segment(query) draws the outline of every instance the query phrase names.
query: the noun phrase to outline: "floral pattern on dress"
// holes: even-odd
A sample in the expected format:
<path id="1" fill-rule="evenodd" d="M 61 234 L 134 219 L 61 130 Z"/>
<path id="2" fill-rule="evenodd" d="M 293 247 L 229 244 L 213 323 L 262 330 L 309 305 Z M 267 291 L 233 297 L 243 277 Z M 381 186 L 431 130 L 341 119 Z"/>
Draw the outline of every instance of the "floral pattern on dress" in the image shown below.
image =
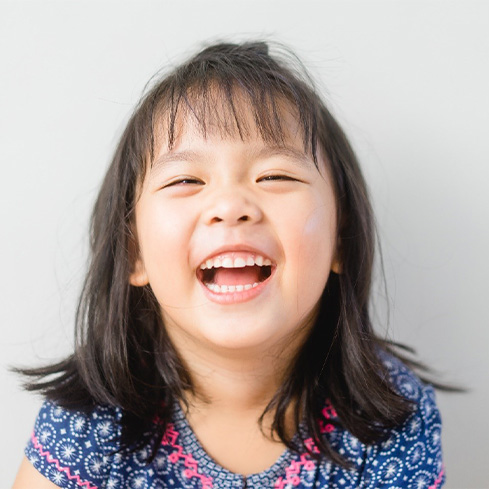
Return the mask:
<path id="1" fill-rule="evenodd" d="M 260 473 L 244 476 L 229 471 L 222 467 L 207 454 L 197 439 L 177 402 L 174 417 L 169 425 L 155 458 L 150 464 L 146 463 L 147 449 L 131 452 L 119 450 L 118 441 L 120 437 L 122 412 L 116 407 L 96 406 L 90 412 L 68 411 L 48 401 L 43 404 L 36 421 L 34 431 L 25 451 L 29 460 L 40 473 L 59 487 L 69 489 L 244 489 L 291 489 L 322 488 L 339 489 L 360 488 L 364 489 L 383 488 L 437 489 L 443 485 L 445 478 L 442 462 L 441 441 L 441 422 L 432 387 L 424 384 L 396 358 L 385 356 L 384 360 L 395 388 L 406 397 L 416 403 L 417 408 L 402 425 L 392 431 L 383 441 L 370 445 L 365 445 L 334 421 L 339 417 L 329 401 L 323 410 L 323 419 L 318 420 L 322 432 L 334 449 L 352 463 L 352 469 L 347 470 L 326 460 L 318 462 L 306 453 L 297 453 L 287 449 L 270 468 Z M 302 436 L 311 450 L 315 450 L 314 444 L 301 427 L 297 436 Z"/>

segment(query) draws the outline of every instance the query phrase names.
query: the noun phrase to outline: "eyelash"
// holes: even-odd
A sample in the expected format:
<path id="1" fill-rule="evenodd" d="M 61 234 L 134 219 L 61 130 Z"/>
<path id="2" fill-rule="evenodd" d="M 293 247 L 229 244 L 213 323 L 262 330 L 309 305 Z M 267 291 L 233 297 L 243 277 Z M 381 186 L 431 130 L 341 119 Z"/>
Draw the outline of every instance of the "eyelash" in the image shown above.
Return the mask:
<path id="1" fill-rule="evenodd" d="M 293 181 L 297 181 L 297 179 L 284 175 L 269 175 L 259 179 L 258 181 L 274 181 L 278 180 Z"/>
<path id="2" fill-rule="evenodd" d="M 266 181 L 264 182 L 279 181 L 281 180 L 286 181 L 298 181 L 297 179 L 284 175 L 268 175 L 256 181 L 258 182 Z M 184 178 L 177 180 L 166 185 L 165 187 L 170 187 L 183 184 L 185 185 L 194 184 L 203 184 L 203 182 L 197 179 L 193 178 Z"/>
<path id="3" fill-rule="evenodd" d="M 199 180 L 194 178 L 182 178 L 182 179 L 171 182 L 164 187 L 169 187 L 181 184 L 201 184 L 203 183 Z"/>

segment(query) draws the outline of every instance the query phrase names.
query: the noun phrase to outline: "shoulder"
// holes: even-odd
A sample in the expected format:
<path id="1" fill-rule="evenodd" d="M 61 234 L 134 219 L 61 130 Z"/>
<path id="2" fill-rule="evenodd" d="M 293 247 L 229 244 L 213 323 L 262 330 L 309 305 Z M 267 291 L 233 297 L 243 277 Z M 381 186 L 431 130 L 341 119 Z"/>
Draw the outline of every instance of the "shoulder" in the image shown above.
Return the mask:
<path id="1" fill-rule="evenodd" d="M 378 354 L 380 360 L 387 372 L 391 384 L 396 391 L 404 397 L 417 405 L 421 399 L 423 393 L 427 387 L 432 388 L 422 382 L 417 375 L 398 358 L 391 354 L 381 350 Z"/>
<path id="2" fill-rule="evenodd" d="M 374 487 L 389 487 L 393 486 L 408 487 L 429 487 L 433 489 L 440 487 L 444 481 L 444 472 L 442 458 L 441 435 L 441 417 L 436 403 L 435 392 L 431 385 L 423 383 L 402 361 L 390 354 L 382 353 L 380 357 L 387 370 L 393 388 L 406 398 L 413 402 L 413 411 L 401 425 L 390 431 L 384 439 L 368 448 L 365 475 L 366 480 L 375 482 Z"/>
<path id="3" fill-rule="evenodd" d="M 432 386 L 424 383 L 399 359 L 387 353 L 380 353 L 380 359 L 384 365 L 391 384 L 397 392 L 412 402 L 413 410 L 403 423 L 387 432 L 383 438 L 377 442 L 370 444 L 363 443 L 338 423 L 335 423 L 336 411 L 327 402 L 322 414 L 324 419 L 320 422 L 321 430 L 336 451 L 351 464 L 353 470 L 349 471 L 338 466 L 320 470 L 321 480 L 327 481 L 332 488 L 342 480 L 351 482 L 350 487 L 375 488 L 418 487 L 437 489 L 443 485 L 444 479 L 441 444 L 441 420 Z"/>
<path id="4" fill-rule="evenodd" d="M 42 406 L 35 423 L 34 429 L 25 451 L 26 456 L 34 467 L 47 479 L 63 487 L 79 487 L 82 483 L 88 488 L 99 485 L 104 479 L 108 468 L 107 459 L 119 449 L 121 411 L 116 408 L 97 405 L 88 410 L 69 410 L 47 400 Z"/>

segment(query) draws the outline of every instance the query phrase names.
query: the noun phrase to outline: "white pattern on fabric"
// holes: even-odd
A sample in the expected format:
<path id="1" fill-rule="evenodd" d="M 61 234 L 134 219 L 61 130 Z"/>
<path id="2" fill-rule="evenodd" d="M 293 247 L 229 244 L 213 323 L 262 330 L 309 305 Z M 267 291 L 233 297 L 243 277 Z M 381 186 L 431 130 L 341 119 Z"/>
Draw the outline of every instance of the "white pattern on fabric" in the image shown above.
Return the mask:
<path id="1" fill-rule="evenodd" d="M 325 419 L 319 421 L 324 435 L 335 450 L 352 463 L 352 470 L 347 470 L 325 460 L 318 464 L 306 453 L 298 454 L 287 449 L 272 467 L 260 473 L 244 477 L 224 469 L 210 457 L 199 443 L 177 403 L 174 418 L 153 461 L 147 465 L 148 450 L 144 448 L 132 453 L 120 451 L 118 443 L 121 432 L 121 411 L 115 407 L 97 406 L 90 412 L 68 411 L 50 402 L 45 402 L 36 421 L 34 432 L 25 452 L 34 467 L 57 486 L 68 489 L 243 489 L 289 489 L 322 488 L 340 489 L 360 488 L 365 489 L 376 488 L 393 489 L 397 488 L 436 489 L 443 485 L 445 478 L 442 465 L 441 442 L 441 423 L 432 387 L 423 385 L 401 362 L 392 357 L 386 357 L 385 362 L 393 384 L 404 396 L 416 403 L 417 408 L 402 425 L 392 431 L 385 440 L 369 446 L 362 443 L 338 424 L 333 427 L 330 422 L 338 416 L 329 403 L 323 411 Z M 305 440 L 307 434 L 300 428 Z"/>

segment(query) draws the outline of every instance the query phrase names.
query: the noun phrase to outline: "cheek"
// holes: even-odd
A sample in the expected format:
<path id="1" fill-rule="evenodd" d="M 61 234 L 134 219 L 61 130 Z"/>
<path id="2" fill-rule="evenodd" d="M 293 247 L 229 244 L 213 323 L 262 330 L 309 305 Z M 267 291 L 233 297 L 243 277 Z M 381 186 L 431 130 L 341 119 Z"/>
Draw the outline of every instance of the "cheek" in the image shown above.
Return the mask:
<path id="1" fill-rule="evenodd" d="M 332 255 L 336 239 L 335 234 L 335 221 L 334 216 L 326 205 L 315 208 L 308 216 L 303 225 L 302 240 L 304 244 L 304 254 L 306 259 L 317 261 L 321 258 L 325 266 L 329 268 L 330 264 L 330 259 Z"/>
<path id="2" fill-rule="evenodd" d="M 305 217 L 297 228 L 299 232 L 295 235 L 296 262 L 297 284 L 297 296 L 299 303 L 306 304 L 310 307 L 314 306 L 324 290 L 330 271 L 333 258 L 336 238 L 335 237 L 336 228 L 335 223 L 335 217 L 329 205 L 321 205 L 316 207 Z"/>
<path id="3" fill-rule="evenodd" d="M 179 285 L 182 274 L 188 261 L 189 226 L 186 225 L 186 221 L 182 219 L 178 212 L 166 210 L 166 212 L 156 206 L 149 208 L 142 207 L 140 212 L 136 215 L 140 253 L 152 288 L 159 300 L 165 300 L 165 296 L 169 298 Z"/>

